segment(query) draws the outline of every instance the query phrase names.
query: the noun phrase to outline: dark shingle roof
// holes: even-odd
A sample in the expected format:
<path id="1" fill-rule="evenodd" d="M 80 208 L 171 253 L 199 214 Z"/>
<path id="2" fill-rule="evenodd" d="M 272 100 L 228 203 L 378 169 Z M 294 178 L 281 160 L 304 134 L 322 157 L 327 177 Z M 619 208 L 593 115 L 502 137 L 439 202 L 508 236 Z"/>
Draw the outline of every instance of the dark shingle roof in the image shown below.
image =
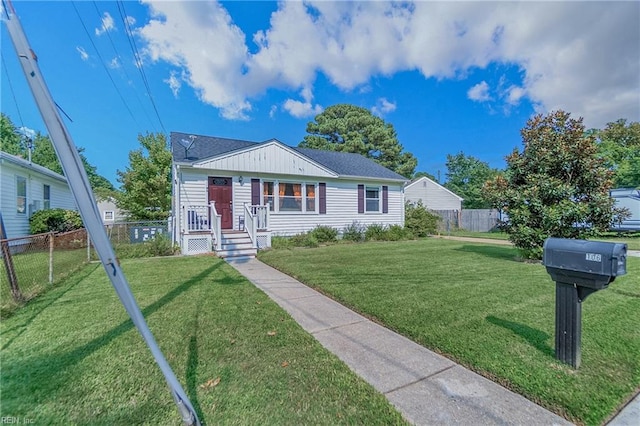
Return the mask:
<path id="1" fill-rule="evenodd" d="M 408 180 L 400 175 L 359 154 L 320 150 L 305 148 L 288 147 L 341 176 L 346 176 L 400 180 Z M 232 139 L 187 134 L 178 132 L 172 132 L 170 138 L 172 154 L 175 162 L 192 162 L 202 160 L 226 153 L 258 145 L 261 143 Z M 193 140 L 194 142 L 188 150 L 180 142 L 188 145 Z"/>

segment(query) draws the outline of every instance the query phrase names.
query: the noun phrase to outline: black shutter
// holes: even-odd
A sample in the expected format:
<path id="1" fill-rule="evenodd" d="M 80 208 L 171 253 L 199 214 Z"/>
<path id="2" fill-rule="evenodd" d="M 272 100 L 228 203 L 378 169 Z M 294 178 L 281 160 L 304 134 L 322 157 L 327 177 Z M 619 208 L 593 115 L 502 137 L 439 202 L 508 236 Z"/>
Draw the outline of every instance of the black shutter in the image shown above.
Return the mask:
<path id="1" fill-rule="evenodd" d="M 358 213 L 364 213 L 365 209 L 364 208 L 364 185 L 360 184 L 359 186 L 358 184 Z"/>
<path id="2" fill-rule="evenodd" d="M 252 205 L 260 205 L 260 180 L 258 179 L 251 179 L 251 201 Z"/>
<path id="3" fill-rule="evenodd" d="M 326 214 L 326 183 L 319 183 L 319 189 L 318 187 L 319 197 L 319 213 L 322 214 Z"/>
<path id="4" fill-rule="evenodd" d="M 382 212 L 384 213 L 388 213 L 388 186 L 383 186 L 382 189 Z"/>

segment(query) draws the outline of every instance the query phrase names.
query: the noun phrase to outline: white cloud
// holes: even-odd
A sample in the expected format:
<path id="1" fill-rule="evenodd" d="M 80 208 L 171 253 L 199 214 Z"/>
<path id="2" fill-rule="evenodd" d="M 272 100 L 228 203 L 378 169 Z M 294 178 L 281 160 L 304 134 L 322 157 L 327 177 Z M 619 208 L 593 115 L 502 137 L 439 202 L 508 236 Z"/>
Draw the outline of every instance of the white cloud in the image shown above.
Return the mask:
<path id="1" fill-rule="evenodd" d="M 77 46 L 76 49 L 80 55 L 80 56 L 83 61 L 87 61 L 89 59 L 89 55 L 88 54 L 83 47 Z"/>
<path id="2" fill-rule="evenodd" d="M 168 84 L 175 98 L 176 97 L 177 98 L 182 85 L 180 80 L 176 77 L 176 72 L 173 70 L 170 74 L 169 78 L 168 78 L 162 81 Z"/>
<path id="3" fill-rule="evenodd" d="M 113 69 L 117 69 L 121 67 L 120 61 L 119 61 L 118 57 L 114 57 L 109 63 L 109 67 Z"/>
<path id="4" fill-rule="evenodd" d="M 278 109 L 277 105 L 272 105 L 269 112 L 269 116 L 270 118 L 274 118 L 276 113 Z"/>
<path id="5" fill-rule="evenodd" d="M 397 107 L 396 103 L 392 103 L 385 98 L 379 98 L 377 101 L 375 106 L 371 108 L 372 113 L 377 116 L 381 117 L 390 112 L 395 111 Z"/>
<path id="6" fill-rule="evenodd" d="M 489 93 L 489 84 L 485 81 L 483 81 L 470 88 L 467 92 L 467 97 L 471 100 L 479 102 L 483 102 L 491 100 L 491 97 Z"/>
<path id="7" fill-rule="evenodd" d="M 95 33 L 97 37 L 103 34 L 108 31 L 114 30 L 115 28 L 114 20 L 108 12 L 104 12 L 103 16 L 101 20 L 101 27 L 95 29 Z"/>
<path id="8" fill-rule="evenodd" d="M 126 16 L 125 20 L 128 25 L 131 26 L 135 25 L 136 21 L 136 19 L 134 17 L 130 16 Z"/>
<path id="9" fill-rule="evenodd" d="M 18 127 L 18 132 L 23 135 L 29 139 L 34 139 L 36 135 L 36 131 L 30 128 L 22 126 L 24 127 Z"/>
<path id="10" fill-rule="evenodd" d="M 562 108 L 577 116 L 584 116 L 587 127 L 598 127 L 621 117 L 640 121 L 640 38 L 635 30 L 640 23 L 640 2 L 328 2 L 324 1 L 280 2 L 267 27 L 248 36 L 235 24 L 225 8 L 216 2 L 172 2 L 147 0 L 153 19 L 138 30 L 151 60 L 167 62 L 184 71 L 186 83 L 193 88 L 203 101 L 220 109 L 222 116 L 229 118 L 247 118 L 251 108 L 250 100 L 270 89 L 294 90 L 311 89 L 320 72 L 332 83 L 343 90 L 362 90 L 369 87 L 373 76 L 391 76 L 397 72 L 418 70 L 425 78 L 463 79 L 473 70 L 495 64 L 520 67 L 522 79 L 504 93 L 497 92 L 494 101 L 514 106 L 526 98 L 542 112 Z M 477 85 L 466 95 L 480 101 L 491 94 Z M 290 100 L 288 110 L 302 112 L 311 102 Z M 255 47 L 250 54 L 247 43 L 254 43 Z M 486 81 L 487 86 L 498 86 L 498 82 Z"/>
<path id="11" fill-rule="evenodd" d="M 283 106 L 284 110 L 288 112 L 293 116 L 297 118 L 304 118 L 314 116 L 321 113 L 323 109 L 320 105 L 316 104 L 315 107 L 312 102 L 313 96 L 311 89 L 308 87 L 304 87 L 300 93 L 300 94 L 304 101 L 299 101 L 291 99 L 286 100 Z"/>

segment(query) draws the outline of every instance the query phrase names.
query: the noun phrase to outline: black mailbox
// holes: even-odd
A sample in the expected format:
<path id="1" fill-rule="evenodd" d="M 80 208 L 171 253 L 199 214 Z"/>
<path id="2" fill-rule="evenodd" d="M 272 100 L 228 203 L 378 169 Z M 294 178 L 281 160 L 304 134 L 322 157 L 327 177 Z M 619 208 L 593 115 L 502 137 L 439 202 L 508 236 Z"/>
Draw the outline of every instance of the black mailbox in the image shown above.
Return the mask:
<path id="1" fill-rule="evenodd" d="M 553 280 L 573 284 L 598 290 L 605 288 L 618 276 L 626 274 L 626 260 L 627 244 L 555 238 L 548 238 L 545 242 L 543 248 L 543 263 Z"/>
<path id="2" fill-rule="evenodd" d="M 618 276 L 626 274 L 626 260 L 627 244 L 555 238 L 548 238 L 543 245 L 543 265 L 556 283 L 555 344 L 556 358 L 576 368 L 581 364 L 581 312 L 582 302 L 592 293 L 605 288 Z"/>

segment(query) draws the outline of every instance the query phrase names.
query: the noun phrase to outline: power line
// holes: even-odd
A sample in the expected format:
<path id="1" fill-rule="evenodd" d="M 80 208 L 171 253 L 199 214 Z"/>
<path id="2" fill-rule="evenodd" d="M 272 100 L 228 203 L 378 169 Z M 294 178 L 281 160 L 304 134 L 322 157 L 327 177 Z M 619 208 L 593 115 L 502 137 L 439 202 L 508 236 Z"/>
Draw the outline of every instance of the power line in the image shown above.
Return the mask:
<path id="1" fill-rule="evenodd" d="M 124 25 L 125 29 L 136 63 L 137 68 L 141 74 L 146 90 L 160 124 L 164 133 L 167 133 L 162 121 L 155 102 L 151 92 L 150 86 L 148 82 L 141 58 L 138 51 L 135 41 L 132 35 L 132 30 L 126 17 L 126 11 L 124 7 L 123 1 L 119 0 L 117 2 L 119 12 Z"/>
<path id="2" fill-rule="evenodd" d="M 71 3 L 80 21 L 82 26 L 94 49 L 102 65 L 114 87 L 126 108 L 135 123 L 139 126 L 139 124 L 136 119 L 119 89 L 118 88 L 102 57 L 89 32 L 76 6 L 75 1 L 72 1 Z"/>
<path id="3" fill-rule="evenodd" d="M 0 58 L 2 62 L 3 68 L 4 69 L 7 76 L 7 80 L 9 84 L 10 89 L 16 108 L 20 122 L 21 126 L 25 128 L 23 120 L 17 100 L 11 79 L 7 68 L 5 58 L 4 60 L 4 55 L 1 55 Z"/>
<path id="4" fill-rule="evenodd" d="M 123 64 L 122 69 L 128 81 L 133 82 L 133 79 L 129 75 L 125 66 L 123 59 L 118 50 L 111 36 L 111 29 L 105 27 L 104 30 L 115 53 L 118 60 Z M 155 126 L 150 118 L 139 97 L 137 91 L 134 90 L 134 93 L 139 105 L 144 113 L 146 118 L 149 122 L 154 130 L 155 132 Z M 99 18 L 103 19 L 97 4 L 94 0 L 93 3 L 94 7 Z"/>

